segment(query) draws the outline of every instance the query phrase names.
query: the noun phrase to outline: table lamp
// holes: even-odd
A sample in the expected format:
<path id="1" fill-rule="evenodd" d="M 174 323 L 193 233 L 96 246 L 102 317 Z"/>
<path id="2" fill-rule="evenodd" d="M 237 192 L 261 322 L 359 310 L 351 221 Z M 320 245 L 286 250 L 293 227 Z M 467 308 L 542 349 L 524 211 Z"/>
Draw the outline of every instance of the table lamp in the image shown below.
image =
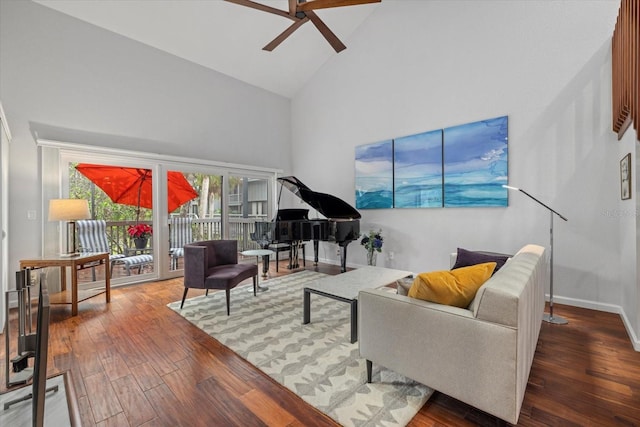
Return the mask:
<path id="1" fill-rule="evenodd" d="M 61 256 L 72 256 L 77 253 L 76 246 L 76 232 L 75 221 L 81 219 L 90 219 L 91 217 L 87 200 L 77 199 L 51 199 L 49 202 L 49 208 L 48 221 L 67 221 L 66 250 Z"/>
<path id="2" fill-rule="evenodd" d="M 543 320 L 549 323 L 556 324 L 568 324 L 567 320 L 558 316 L 554 316 L 553 311 L 553 258 L 553 223 L 554 215 L 556 215 L 566 222 L 567 218 L 531 195 L 525 191 L 519 188 L 506 185 L 502 185 L 502 187 L 515 191 L 519 191 L 527 196 L 550 211 L 550 285 L 549 314 L 544 314 Z"/>

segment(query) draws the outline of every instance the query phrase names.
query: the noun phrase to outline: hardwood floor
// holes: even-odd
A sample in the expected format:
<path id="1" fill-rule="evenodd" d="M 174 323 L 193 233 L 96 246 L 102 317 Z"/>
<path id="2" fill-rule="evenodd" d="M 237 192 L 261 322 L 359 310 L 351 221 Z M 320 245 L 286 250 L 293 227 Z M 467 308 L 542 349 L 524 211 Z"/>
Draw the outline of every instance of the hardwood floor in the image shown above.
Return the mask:
<path id="1" fill-rule="evenodd" d="M 78 316 L 71 318 L 69 306 L 54 306 L 52 310 L 48 367 L 50 375 L 66 371 L 72 374 L 83 426 L 336 426 L 334 422 L 279 385 L 200 330 L 166 307 L 167 303 L 181 299 L 183 288 L 181 278 L 112 290 L 112 302 L 107 306 L 100 297 L 80 303 Z M 570 320 L 568 326 L 543 323 L 518 426 L 640 426 L 640 353 L 633 350 L 619 315 L 557 305 L 554 313 Z M 437 391 L 408 425 L 413 426 L 460 426 L 495 425 L 496 419 Z M 306 267 L 330 274 L 338 273 L 338 266 Z M 271 276 L 289 274 L 282 261 L 278 275 L 272 262 Z M 4 373 L 4 345 L 1 345 L 0 369 Z M 199 295 L 204 291 L 190 290 L 189 298 Z M 0 391 L 6 391 L 4 377 Z M 10 352 L 15 356 L 15 341 Z"/>

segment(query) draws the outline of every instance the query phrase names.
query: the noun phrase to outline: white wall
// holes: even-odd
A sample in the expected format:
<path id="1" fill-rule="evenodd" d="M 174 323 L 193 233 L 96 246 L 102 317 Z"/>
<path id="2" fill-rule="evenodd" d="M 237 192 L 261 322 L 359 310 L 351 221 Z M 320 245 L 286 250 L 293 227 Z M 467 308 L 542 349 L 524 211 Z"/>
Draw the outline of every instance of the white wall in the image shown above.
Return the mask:
<path id="1" fill-rule="evenodd" d="M 607 214 L 620 208 L 619 164 L 620 144 L 611 130 L 611 42 L 619 1 L 384 1 L 351 39 L 345 41 L 349 48 L 329 61 L 292 100 L 293 173 L 314 190 L 330 193 L 354 204 L 354 146 L 504 115 L 509 115 L 509 184 L 522 188 L 569 218 L 569 222 L 554 219 L 554 301 L 615 311 L 622 303 L 620 259 L 628 257 L 635 263 L 635 254 L 621 253 L 621 220 Z M 510 193 L 509 208 L 463 208 L 362 210 L 361 231 L 381 227 L 385 238 L 384 253 L 394 252 L 394 260 L 384 259 L 386 265 L 419 272 L 448 267 L 448 253 L 459 247 L 514 253 L 526 242 L 549 246 L 549 212 L 520 193 Z M 350 245 L 349 264 L 365 264 L 365 251 L 355 242 Z M 324 257 L 335 260 L 335 251 L 324 245 Z M 625 277 L 625 287 L 634 288 L 636 283 Z"/>
<path id="2" fill-rule="evenodd" d="M 627 146 L 634 145 L 630 149 L 632 161 L 632 181 L 635 185 L 635 189 L 631 191 L 633 199 L 631 202 L 627 201 L 625 212 L 629 213 L 625 217 L 635 217 L 635 230 L 632 226 L 621 230 L 623 241 L 627 242 L 626 236 L 635 236 L 635 247 L 629 247 L 632 245 L 622 246 L 623 260 L 623 267 L 628 266 L 629 259 L 635 254 L 635 268 L 628 268 L 628 273 L 622 276 L 622 281 L 624 285 L 623 298 L 625 312 L 630 320 L 628 323 L 634 325 L 633 329 L 630 333 L 634 339 L 636 351 L 640 351 L 640 287 L 638 279 L 638 273 L 640 270 L 640 217 L 638 214 L 640 210 L 640 162 L 640 153 L 637 142 L 632 140 L 632 135 L 626 135 Z"/>
<path id="3" fill-rule="evenodd" d="M 638 212 L 639 195 L 638 186 L 640 182 L 638 164 L 638 153 L 636 149 L 637 144 L 635 131 L 630 127 L 618 145 L 618 161 L 612 165 L 612 170 L 620 170 L 620 161 L 627 153 L 631 153 L 632 193 L 632 198 L 628 200 L 622 200 L 618 195 L 619 205 L 617 209 L 608 213 L 608 221 L 615 223 L 619 226 L 620 246 L 620 266 L 621 302 L 625 324 L 634 326 L 627 328 L 634 341 L 640 344 L 640 323 L 639 310 L 640 304 L 638 286 L 636 279 L 640 264 L 638 259 L 640 243 L 640 236 L 636 230 L 640 230 L 640 218 Z"/>
<path id="4" fill-rule="evenodd" d="M 41 138 L 243 164 L 286 169 L 290 167 L 290 100 L 244 83 L 31 2 L 2 0 L 0 4 L 0 94 L 14 137 L 10 149 L 10 229 L 12 233 L 9 254 L 9 269 L 18 269 L 18 260 L 39 254 L 41 246 L 39 230 L 41 207 L 36 146 L 31 132 L 36 130 Z M 27 220 L 27 210 L 37 211 L 36 221 Z"/>
<path id="5" fill-rule="evenodd" d="M 5 310 L 5 296 L 8 289 L 9 277 L 8 260 L 5 254 L 8 252 L 9 231 L 8 228 L 8 177 L 9 163 L 8 161 L 9 145 L 11 138 L 11 131 L 5 116 L 3 107 L 0 101 L 0 253 L 1 257 L 0 262 L 0 329 L 4 329 L 6 315 Z"/>
<path id="6" fill-rule="evenodd" d="M 621 249 L 623 256 L 621 260 L 621 272 L 623 288 L 623 293 L 622 297 L 624 312 L 630 324 L 634 325 L 633 328 L 628 328 L 630 334 L 635 338 L 636 350 L 640 352 L 640 285 L 638 281 L 638 272 L 640 272 L 640 218 L 639 214 L 640 210 L 640 163 L 640 150 L 638 150 L 638 143 L 633 129 L 629 128 L 622 139 L 622 147 L 620 158 L 629 153 L 631 154 L 632 200 L 621 201 L 620 216 Z"/>

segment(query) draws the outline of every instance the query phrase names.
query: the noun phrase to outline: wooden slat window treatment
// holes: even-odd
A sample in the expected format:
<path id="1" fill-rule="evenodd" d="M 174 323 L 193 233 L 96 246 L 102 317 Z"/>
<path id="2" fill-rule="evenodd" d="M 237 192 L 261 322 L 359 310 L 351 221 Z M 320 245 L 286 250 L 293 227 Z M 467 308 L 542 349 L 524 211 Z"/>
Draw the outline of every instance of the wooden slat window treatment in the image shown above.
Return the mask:
<path id="1" fill-rule="evenodd" d="M 620 140 L 632 122 L 636 131 L 636 137 L 640 141 L 639 127 L 640 123 L 640 6 L 640 0 L 622 0 L 612 39 L 612 97 L 613 119 L 613 131 L 618 134 Z"/>

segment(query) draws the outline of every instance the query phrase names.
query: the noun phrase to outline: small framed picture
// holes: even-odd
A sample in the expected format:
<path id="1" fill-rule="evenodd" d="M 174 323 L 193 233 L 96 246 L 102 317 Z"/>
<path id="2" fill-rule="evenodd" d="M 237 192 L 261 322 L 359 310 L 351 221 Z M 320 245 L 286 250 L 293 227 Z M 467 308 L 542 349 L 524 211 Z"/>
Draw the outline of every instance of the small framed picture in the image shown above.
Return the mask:
<path id="1" fill-rule="evenodd" d="M 620 162 L 621 184 L 621 196 L 622 200 L 630 199 L 631 197 L 632 186 L 631 183 L 631 155 L 629 152 Z"/>

